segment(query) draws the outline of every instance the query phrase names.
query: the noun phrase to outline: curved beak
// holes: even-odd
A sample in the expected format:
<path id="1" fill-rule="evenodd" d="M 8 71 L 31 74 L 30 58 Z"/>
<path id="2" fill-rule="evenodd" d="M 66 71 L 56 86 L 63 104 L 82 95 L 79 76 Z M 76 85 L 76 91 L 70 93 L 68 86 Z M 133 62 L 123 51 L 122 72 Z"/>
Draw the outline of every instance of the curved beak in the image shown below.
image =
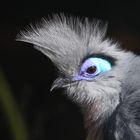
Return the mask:
<path id="1" fill-rule="evenodd" d="M 70 78 L 60 78 L 60 77 L 56 79 L 53 83 L 50 90 L 51 91 L 57 88 L 65 88 L 72 85 L 75 85 L 77 80 L 73 78 L 72 79 Z"/>
<path id="2" fill-rule="evenodd" d="M 71 81 L 70 80 L 61 78 L 57 78 L 53 83 L 50 90 L 51 91 L 57 88 L 64 88 L 70 85 L 71 83 Z"/>

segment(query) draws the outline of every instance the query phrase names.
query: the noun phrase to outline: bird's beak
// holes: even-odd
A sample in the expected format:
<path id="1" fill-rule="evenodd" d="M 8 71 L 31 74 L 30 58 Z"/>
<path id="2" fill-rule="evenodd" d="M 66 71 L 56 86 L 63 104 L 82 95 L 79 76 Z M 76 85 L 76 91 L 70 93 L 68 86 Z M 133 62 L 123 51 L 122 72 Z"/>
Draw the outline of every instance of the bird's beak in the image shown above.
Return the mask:
<path id="1" fill-rule="evenodd" d="M 77 83 L 78 82 L 82 80 L 83 79 L 79 76 L 74 76 L 75 77 L 60 78 L 62 77 L 57 78 L 53 83 L 50 90 L 51 92 L 53 89 L 60 88 L 65 88 L 69 86 L 76 85 Z"/>
<path id="2" fill-rule="evenodd" d="M 64 88 L 70 86 L 73 82 L 69 79 L 57 78 L 53 83 L 50 90 L 51 91 L 57 88 Z"/>

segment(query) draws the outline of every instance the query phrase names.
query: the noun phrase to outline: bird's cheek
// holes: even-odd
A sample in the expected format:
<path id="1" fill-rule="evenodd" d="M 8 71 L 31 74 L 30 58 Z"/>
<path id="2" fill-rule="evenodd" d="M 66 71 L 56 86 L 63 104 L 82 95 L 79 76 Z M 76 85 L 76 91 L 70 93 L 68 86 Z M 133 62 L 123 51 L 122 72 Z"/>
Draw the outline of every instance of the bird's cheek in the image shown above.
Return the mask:
<path id="1" fill-rule="evenodd" d="M 75 75 L 77 76 L 74 76 L 72 80 L 75 81 L 85 80 L 90 81 L 94 79 L 92 78 L 86 77 L 79 75 Z"/>
<path id="2" fill-rule="evenodd" d="M 73 81 L 78 81 L 82 80 L 81 76 L 77 75 L 73 77 L 72 80 Z"/>

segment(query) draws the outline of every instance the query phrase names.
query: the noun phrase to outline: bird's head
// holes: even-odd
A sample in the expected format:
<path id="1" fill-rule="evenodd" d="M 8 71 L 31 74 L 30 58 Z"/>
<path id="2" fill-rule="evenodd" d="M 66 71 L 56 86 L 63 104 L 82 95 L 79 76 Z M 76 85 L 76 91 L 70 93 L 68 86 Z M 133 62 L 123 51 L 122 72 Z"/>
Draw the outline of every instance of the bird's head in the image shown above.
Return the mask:
<path id="1" fill-rule="evenodd" d="M 85 110 L 94 112 L 94 116 L 93 119 L 96 120 L 103 116 L 109 115 L 116 107 L 120 101 L 120 96 L 122 80 L 124 76 L 124 67 L 127 53 L 126 53 L 117 47 L 120 46 L 116 43 L 112 43 L 109 39 L 105 38 L 106 29 L 106 25 L 103 25 L 101 21 L 95 20 L 93 22 L 89 22 L 87 19 L 83 20 L 76 18 L 69 18 L 62 16 L 56 16 L 50 20 L 43 20 L 42 26 L 35 28 L 32 27 L 30 31 L 22 32 L 18 39 L 19 40 L 27 42 L 34 44 L 35 48 L 42 52 L 44 54 L 51 59 L 58 69 L 60 74 L 53 84 L 52 89 L 54 88 L 61 87 L 66 88 L 66 93 L 77 102 L 84 107 L 84 106 L 88 105 L 89 109 Z M 92 109 L 89 107 L 92 106 Z"/>

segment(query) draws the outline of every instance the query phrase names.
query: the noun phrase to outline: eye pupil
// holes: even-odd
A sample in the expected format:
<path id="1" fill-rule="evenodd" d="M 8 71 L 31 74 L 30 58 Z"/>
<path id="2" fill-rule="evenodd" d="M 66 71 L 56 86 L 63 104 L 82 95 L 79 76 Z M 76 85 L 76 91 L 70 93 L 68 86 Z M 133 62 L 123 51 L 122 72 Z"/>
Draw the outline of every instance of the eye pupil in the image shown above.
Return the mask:
<path id="1" fill-rule="evenodd" d="M 92 74 L 96 72 L 97 69 L 96 66 L 91 66 L 85 71 L 89 74 Z"/>

